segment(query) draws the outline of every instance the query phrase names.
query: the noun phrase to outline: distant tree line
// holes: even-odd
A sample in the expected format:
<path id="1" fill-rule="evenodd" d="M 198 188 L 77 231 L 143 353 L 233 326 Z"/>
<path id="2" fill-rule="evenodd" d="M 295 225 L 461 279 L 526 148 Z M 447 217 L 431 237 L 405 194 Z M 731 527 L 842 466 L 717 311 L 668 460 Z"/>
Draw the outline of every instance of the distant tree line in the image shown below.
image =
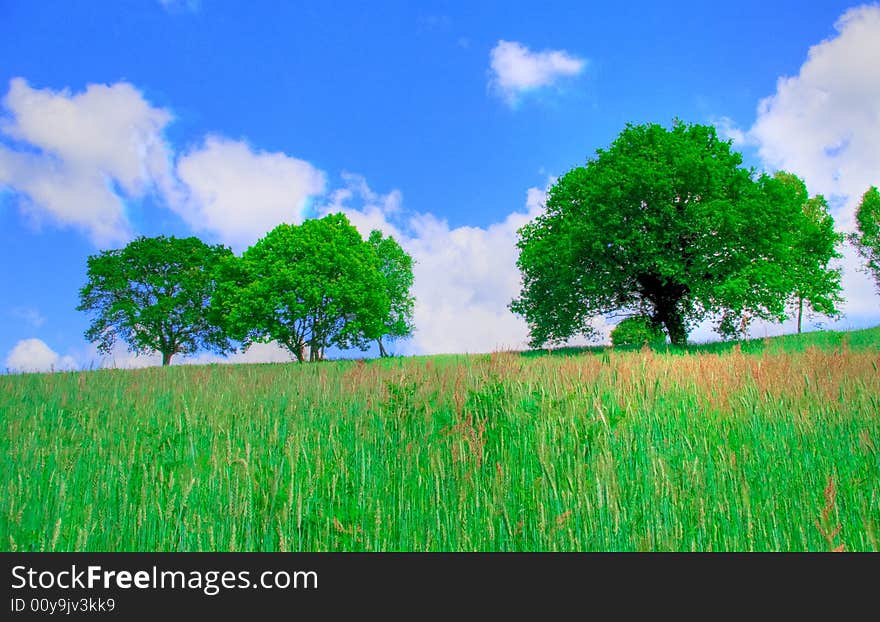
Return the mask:
<path id="1" fill-rule="evenodd" d="M 84 336 L 108 354 L 117 340 L 123 340 L 131 351 L 141 353 L 158 352 L 167 366 L 175 354 L 190 354 L 202 349 L 222 354 L 260 342 L 277 341 L 300 362 L 322 360 L 328 347 L 367 349 L 372 341 L 377 343 L 382 356 L 387 356 L 386 343 L 409 335 L 413 332 L 412 259 L 393 238 L 374 229 L 366 241 L 342 213 L 304 221 L 301 225 L 280 224 L 237 257 L 224 245 L 209 245 L 194 237 L 139 237 L 121 249 L 107 250 L 88 258 L 87 283 L 81 290 L 78 310 L 90 312 L 94 317 Z"/>
<path id="2" fill-rule="evenodd" d="M 663 339 L 682 346 L 694 325 L 709 318 L 723 337 L 743 336 L 754 319 L 782 321 L 794 315 L 800 333 L 805 313 L 837 317 L 842 300 L 839 245 L 846 239 L 836 231 L 824 196 L 810 196 L 802 179 L 783 170 L 771 175 L 742 167 L 742 156 L 710 126 L 685 124 L 677 119 L 670 130 L 656 124 L 627 125 L 610 147 L 558 179 L 548 192 L 545 211 L 517 232 L 522 289 L 509 308 L 527 320 L 532 347 L 595 334 L 595 317 L 623 317 L 612 340 L 616 344 L 655 343 Z M 88 281 L 80 293 L 79 309 L 96 314 L 85 335 L 106 353 L 119 338 L 135 352 L 161 352 L 165 366 L 175 354 L 189 354 L 201 349 L 222 353 L 272 340 L 284 346 L 299 362 L 322 360 L 328 347 L 365 349 L 374 341 L 384 357 L 387 343 L 413 333 L 412 259 L 394 239 L 374 230 L 365 241 L 343 214 L 332 214 L 297 225 L 281 224 L 237 257 L 226 246 L 210 246 L 196 238 L 140 237 L 122 249 L 105 251 L 88 259 Z M 880 192 L 873 186 L 863 196 L 856 215 L 857 230 L 846 238 L 856 247 L 880 288 Z"/>

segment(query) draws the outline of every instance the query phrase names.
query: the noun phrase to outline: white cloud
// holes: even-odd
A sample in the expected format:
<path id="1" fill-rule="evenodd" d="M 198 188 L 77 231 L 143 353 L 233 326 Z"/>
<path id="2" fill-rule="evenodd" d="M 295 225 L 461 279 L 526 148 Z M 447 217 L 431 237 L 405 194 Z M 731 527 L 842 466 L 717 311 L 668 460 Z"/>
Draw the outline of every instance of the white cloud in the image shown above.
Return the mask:
<path id="1" fill-rule="evenodd" d="M 849 10 L 834 24 L 839 34 L 810 48 L 807 59 L 796 77 L 783 77 L 778 80 L 776 93 L 760 101 L 756 121 L 749 131 L 749 136 L 758 146 L 759 155 L 768 165 L 796 172 L 806 178 L 811 191 L 831 195 L 860 196 L 869 186 L 880 181 L 880 97 L 880 6 L 864 6 Z M 847 210 L 845 226 L 851 224 L 851 213 Z"/>
<path id="2" fill-rule="evenodd" d="M 493 89 L 510 105 L 514 105 L 519 95 L 540 88 L 552 85 L 563 77 L 574 76 L 582 72 L 588 61 L 573 56 L 563 50 L 549 50 L 533 52 L 519 42 L 500 40 L 490 53 L 490 77 L 489 86 Z"/>
<path id="3" fill-rule="evenodd" d="M 853 231 L 855 210 L 864 191 L 871 185 L 880 185 L 880 31 L 880 7 L 872 5 L 850 9 L 834 24 L 838 34 L 811 47 L 804 63 L 796 76 L 779 78 L 775 94 L 759 101 L 756 122 L 744 133 L 728 120 L 720 122 L 720 128 L 738 143 L 756 145 L 759 156 L 767 167 L 794 172 L 804 179 L 811 193 L 822 193 L 829 199 L 838 228 L 843 232 Z M 862 262 L 847 245 L 842 263 L 846 322 L 855 317 L 879 319 L 874 283 L 858 270 Z"/>
<path id="4" fill-rule="evenodd" d="M 372 230 L 378 229 L 400 241 L 403 237 L 401 231 L 390 220 L 398 218 L 402 213 L 402 193 L 396 189 L 384 195 L 377 193 L 370 189 L 364 176 L 345 172 L 341 176 L 345 183 L 344 187 L 333 190 L 330 194 L 328 202 L 317 207 L 320 215 L 339 212 L 344 212 L 355 227 L 366 237 Z M 349 204 L 353 200 L 361 204 L 355 209 Z"/>
<path id="5" fill-rule="evenodd" d="M 161 366 L 162 361 L 162 357 L 160 353 L 155 352 L 142 354 L 131 352 L 126 349 L 125 345 L 120 343 L 115 346 L 109 354 L 99 353 L 94 349 L 90 360 L 89 367 L 95 367 L 117 369 L 132 369 Z"/>
<path id="6" fill-rule="evenodd" d="M 76 368 L 76 361 L 71 356 L 61 356 L 50 348 L 45 342 L 36 338 L 20 340 L 8 354 L 5 361 L 5 367 L 10 370 L 18 372 L 31 372 L 56 371 Z"/>
<path id="7" fill-rule="evenodd" d="M 169 111 L 151 106 L 132 85 L 122 82 L 111 86 L 90 84 L 83 93 L 72 94 L 67 90 L 33 89 L 23 78 L 14 78 L 3 102 L 8 114 L 0 119 L 0 131 L 7 144 L 0 143 L 0 187 L 6 186 L 23 195 L 22 211 L 37 224 L 45 220 L 84 231 L 99 245 L 127 239 L 131 234 L 124 207 L 126 200 L 139 199 L 154 189 L 171 194 L 173 184 L 170 174 L 170 151 L 161 134 L 171 119 Z"/>
<path id="8" fill-rule="evenodd" d="M 172 206 L 195 231 L 205 231 L 217 236 L 219 240 L 237 248 L 242 248 L 253 242 L 280 223 L 300 223 L 304 216 L 312 196 L 324 193 L 325 183 L 324 173 L 305 161 L 277 152 L 254 151 L 244 142 L 231 140 L 218 136 L 208 136 L 200 146 L 191 150 L 179 159 L 176 168 L 180 180 L 187 186 L 188 197 Z"/>
<path id="9" fill-rule="evenodd" d="M 274 363 L 289 362 L 295 359 L 288 349 L 275 342 L 270 342 L 266 343 L 254 343 L 245 352 L 236 352 L 226 358 L 226 362 L 233 363 Z"/>
<path id="10" fill-rule="evenodd" d="M 543 193 L 535 188 L 528 190 L 526 212 L 513 212 L 502 221 L 484 228 L 467 226 L 450 228 L 447 222 L 429 214 L 417 215 L 409 221 L 413 234 L 405 243 L 416 261 L 414 290 L 416 298 L 414 318 L 417 330 L 413 343 L 422 351 L 430 353 L 447 352 L 474 352 L 525 348 L 528 332 L 525 322 L 507 309 L 507 305 L 519 293 L 520 275 L 515 265 L 518 254 L 516 243 L 516 230 L 540 212 L 543 205 Z"/>
<path id="11" fill-rule="evenodd" d="M 171 365 L 191 365 L 284 362 L 293 360 L 287 349 L 274 342 L 268 343 L 255 343 L 246 352 L 236 352 L 223 356 L 208 352 L 200 352 L 193 355 L 174 355 Z M 81 352 L 77 352 L 77 357 L 82 363 L 80 367 L 86 369 L 102 368 L 121 369 L 131 369 L 162 366 L 162 354 L 154 353 L 139 354 L 128 351 L 125 342 L 116 342 L 109 354 L 99 352 L 94 344 L 90 344 Z"/>
<path id="12" fill-rule="evenodd" d="M 209 364 L 213 363 L 230 364 L 255 363 L 282 363 L 291 362 L 295 359 L 288 349 L 273 341 L 266 343 L 254 343 L 244 352 L 239 351 L 225 356 L 208 353 L 202 353 L 194 356 L 184 357 L 174 361 L 181 364 Z"/>
<path id="13" fill-rule="evenodd" d="M 109 85 L 89 85 L 83 93 L 33 89 L 21 78 L 13 79 L 4 102 L 8 114 L 0 119 L 0 187 L 7 187 L 20 194 L 23 213 L 36 224 L 46 221 L 83 230 L 98 247 L 127 241 L 133 234 L 125 212 L 125 203 L 153 194 L 181 216 L 194 232 L 207 232 L 235 247 L 248 245 L 281 222 L 301 222 L 312 196 L 324 193 L 324 173 L 307 162 L 281 153 L 271 153 L 252 149 L 246 143 L 212 135 L 179 157 L 173 168 L 174 154 L 162 135 L 172 116 L 167 110 L 151 106 L 137 89 L 125 82 Z"/>
<path id="14" fill-rule="evenodd" d="M 752 144 L 747 133 L 737 126 L 734 120 L 726 116 L 722 116 L 712 120 L 712 123 L 715 127 L 719 137 L 725 140 L 733 140 L 733 149 L 741 149 Z"/>

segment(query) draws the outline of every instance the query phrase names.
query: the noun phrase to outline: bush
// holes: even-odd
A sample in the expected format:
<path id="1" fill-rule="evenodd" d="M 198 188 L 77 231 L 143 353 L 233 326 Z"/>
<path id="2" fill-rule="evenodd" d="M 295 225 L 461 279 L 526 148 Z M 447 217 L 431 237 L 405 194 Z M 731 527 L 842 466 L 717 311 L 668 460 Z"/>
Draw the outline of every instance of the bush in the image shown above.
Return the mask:
<path id="1" fill-rule="evenodd" d="M 623 320 L 615 327 L 611 333 L 611 341 L 613 346 L 642 346 L 647 344 L 651 346 L 664 345 L 666 341 L 665 335 L 660 328 L 653 326 L 649 318 L 642 316 L 635 316 Z"/>

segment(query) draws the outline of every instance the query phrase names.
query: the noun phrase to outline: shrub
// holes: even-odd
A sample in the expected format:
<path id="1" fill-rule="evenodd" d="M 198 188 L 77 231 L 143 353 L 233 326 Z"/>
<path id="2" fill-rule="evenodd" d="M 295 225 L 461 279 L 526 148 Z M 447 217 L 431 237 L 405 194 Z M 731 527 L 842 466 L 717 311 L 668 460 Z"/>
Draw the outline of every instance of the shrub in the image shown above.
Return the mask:
<path id="1" fill-rule="evenodd" d="M 649 318 L 642 316 L 635 316 L 623 320 L 615 327 L 611 333 L 611 341 L 613 346 L 623 346 L 662 345 L 666 343 L 666 337 L 662 330 L 652 324 Z"/>

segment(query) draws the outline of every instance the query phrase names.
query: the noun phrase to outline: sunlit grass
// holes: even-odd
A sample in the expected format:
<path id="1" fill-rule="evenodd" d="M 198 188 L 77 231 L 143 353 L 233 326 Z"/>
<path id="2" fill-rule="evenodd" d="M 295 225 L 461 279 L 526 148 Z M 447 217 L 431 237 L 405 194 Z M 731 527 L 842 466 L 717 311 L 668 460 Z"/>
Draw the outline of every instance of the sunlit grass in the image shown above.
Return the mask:
<path id="1" fill-rule="evenodd" d="M 674 353 L 604 350 L 549 356 L 510 353 L 327 363 L 156 368 L 0 376 L 0 479 L 0 536 L 3 550 L 266 550 L 784 550 L 880 550 L 880 329 L 845 334 L 811 334 L 730 346 L 704 346 Z"/>

